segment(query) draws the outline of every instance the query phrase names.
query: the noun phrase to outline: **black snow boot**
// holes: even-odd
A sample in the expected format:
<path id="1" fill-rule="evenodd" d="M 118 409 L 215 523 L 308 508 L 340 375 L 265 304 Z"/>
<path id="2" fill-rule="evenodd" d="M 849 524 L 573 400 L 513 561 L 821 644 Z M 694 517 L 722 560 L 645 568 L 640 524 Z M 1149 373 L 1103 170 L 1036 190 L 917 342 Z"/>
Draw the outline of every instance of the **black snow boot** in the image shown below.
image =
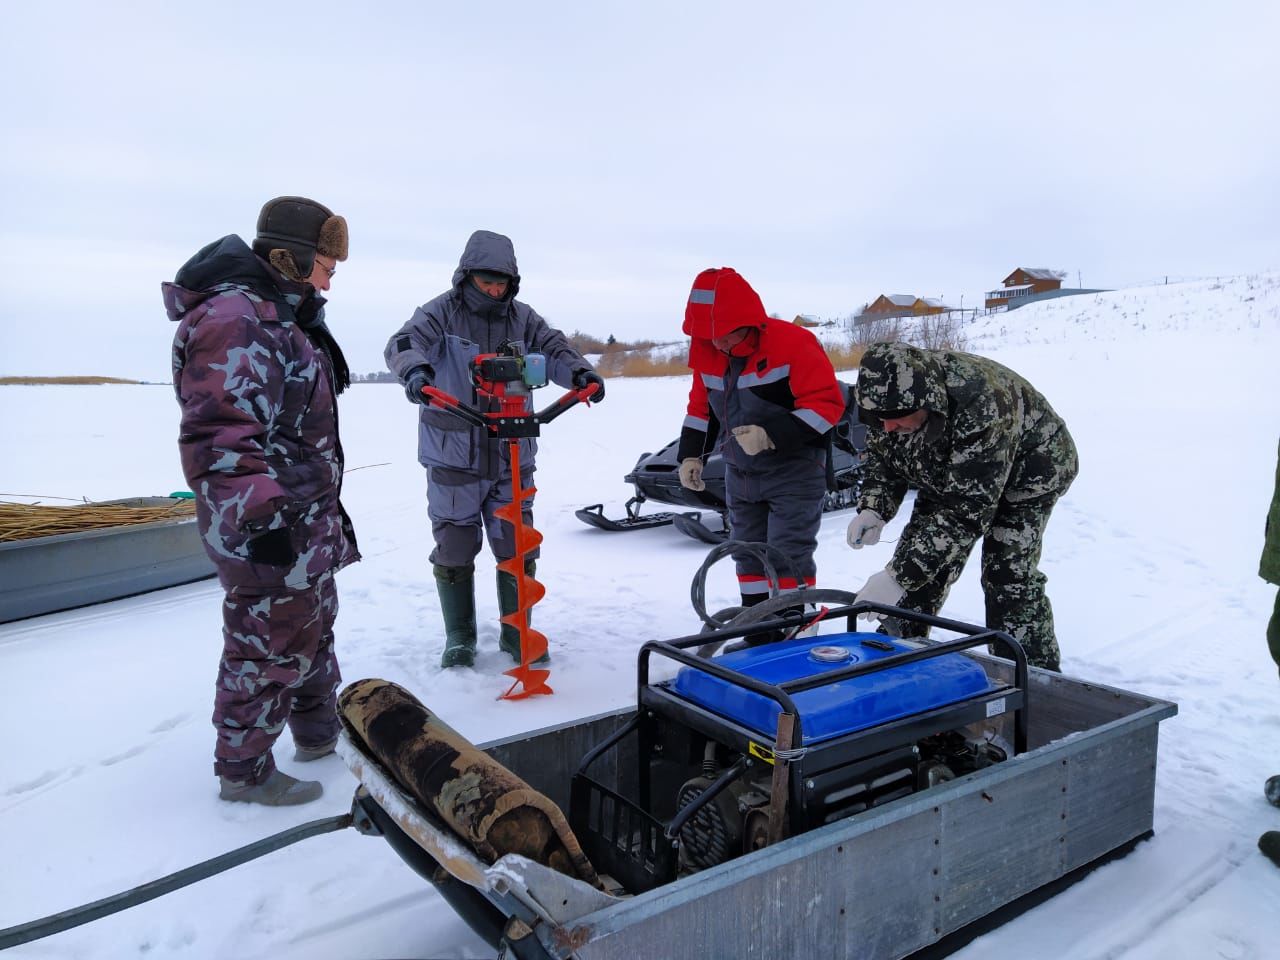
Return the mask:
<path id="1" fill-rule="evenodd" d="M 437 565 L 433 566 L 446 634 L 446 643 L 441 662 L 442 668 L 474 665 L 477 639 L 477 634 L 474 589 L 474 565 L 458 566 Z"/>
<path id="2" fill-rule="evenodd" d="M 740 642 L 741 646 L 731 644 L 726 647 L 726 652 L 736 649 L 760 646 L 778 642 L 784 638 L 783 630 L 769 630 L 746 635 Z M 771 598 L 766 594 L 741 594 L 742 609 L 753 607 Z M 777 615 L 782 615 L 781 610 Z"/>
<path id="3" fill-rule="evenodd" d="M 1268 802 L 1275 806 L 1280 807 L 1280 775 L 1269 777 L 1264 786 L 1264 793 Z"/>
<path id="4" fill-rule="evenodd" d="M 1280 868 L 1280 831 L 1267 831 L 1260 836 L 1258 843 L 1259 850 L 1274 864 Z"/>
<path id="5" fill-rule="evenodd" d="M 500 615 L 504 617 L 516 612 L 518 608 L 518 592 L 516 580 L 511 574 L 497 570 L 497 587 Z M 500 649 L 511 657 L 517 664 L 521 662 L 519 631 L 515 626 L 502 623 L 499 644 Z M 536 568 L 536 560 L 530 559 L 525 561 L 525 574 L 530 577 L 534 576 Z M 550 657 L 548 652 L 533 662 L 539 666 L 549 663 Z M 531 610 L 527 621 L 531 626 Z"/>

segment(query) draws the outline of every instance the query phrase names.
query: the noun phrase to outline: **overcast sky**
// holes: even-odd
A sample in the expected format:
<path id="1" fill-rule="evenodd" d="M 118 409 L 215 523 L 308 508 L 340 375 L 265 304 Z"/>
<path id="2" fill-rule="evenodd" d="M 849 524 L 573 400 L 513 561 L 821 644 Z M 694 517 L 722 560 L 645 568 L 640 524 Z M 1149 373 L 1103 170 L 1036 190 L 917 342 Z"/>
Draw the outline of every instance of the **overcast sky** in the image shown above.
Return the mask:
<path id="1" fill-rule="evenodd" d="M 165 320 L 158 288 L 201 245 L 230 232 L 251 239 L 259 206 L 275 194 L 310 195 L 349 219 L 352 257 L 340 266 L 330 298 L 329 323 L 359 373 L 382 369 L 381 347 L 418 304 L 444 291 L 469 232 L 480 227 L 512 236 L 523 277 L 521 296 L 559 328 L 627 339 L 677 340 L 691 278 L 705 266 L 734 266 L 757 288 L 770 312 L 841 317 L 882 293 L 913 293 L 971 307 L 1018 265 L 1066 270 L 1069 285 L 1107 287 L 1280 268 L 1279 3 L 1231 2 L 752 3 L 328 3 L 302 3 L 6 3 L 0 13 L 0 331 L 0 374 L 97 374 L 167 380 L 172 326 Z"/>

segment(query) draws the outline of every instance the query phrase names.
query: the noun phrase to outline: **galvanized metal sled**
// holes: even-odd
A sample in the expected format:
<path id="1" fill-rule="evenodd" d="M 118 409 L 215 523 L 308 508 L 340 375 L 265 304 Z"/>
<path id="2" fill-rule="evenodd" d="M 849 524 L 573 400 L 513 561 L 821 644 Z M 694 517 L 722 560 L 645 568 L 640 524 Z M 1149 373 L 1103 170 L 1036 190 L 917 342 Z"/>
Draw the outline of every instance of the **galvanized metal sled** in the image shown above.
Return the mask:
<path id="1" fill-rule="evenodd" d="M 1006 635 L 970 625 L 858 603 L 830 611 L 826 618 L 846 618 L 846 630 L 701 660 L 692 651 L 714 638 L 728 640 L 767 630 L 783 620 L 644 645 L 638 658 L 637 706 L 480 745 L 493 758 L 560 805 L 597 870 L 615 881 L 604 891 L 514 854 L 486 864 L 358 744 L 344 734 L 338 750 L 360 782 L 354 801 L 358 827 L 384 837 L 500 955 L 525 958 L 808 957 L 895 960 L 962 936 L 991 915 L 1034 898 L 1151 833 L 1158 724 L 1178 711 L 1172 703 L 1027 667 L 1022 650 Z M 959 639 L 930 643 L 856 632 L 856 614 L 873 608 L 960 634 Z M 650 681 L 654 658 L 680 667 L 670 679 Z M 1001 658 L 981 652 L 990 643 Z"/>
<path id="2" fill-rule="evenodd" d="M 0 543 L 0 623 L 96 604 L 212 577 L 216 572 L 201 543 L 194 514 L 166 519 Z M 106 501 L 99 504 L 132 507 L 172 506 L 176 501 L 169 497 L 143 497 Z"/>

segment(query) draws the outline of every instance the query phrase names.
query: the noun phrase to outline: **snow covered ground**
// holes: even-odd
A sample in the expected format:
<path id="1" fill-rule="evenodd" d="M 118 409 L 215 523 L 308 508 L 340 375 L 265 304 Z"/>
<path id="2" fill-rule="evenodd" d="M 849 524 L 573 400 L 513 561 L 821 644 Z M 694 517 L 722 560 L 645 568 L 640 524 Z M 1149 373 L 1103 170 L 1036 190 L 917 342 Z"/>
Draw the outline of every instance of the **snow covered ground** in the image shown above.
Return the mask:
<path id="1" fill-rule="evenodd" d="M 1067 673 L 1178 702 L 1179 716 L 1161 725 L 1154 840 L 956 954 L 968 960 L 995 954 L 1074 958 L 1274 958 L 1280 938 L 1280 873 L 1255 850 L 1257 835 L 1280 824 L 1260 792 L 1266 776 L 1280 771 L 1280 682 L 1262 636 L 1275 591 L 1255 576 L 1280 431 L 1280 274 L 1059 299 L 984 319 L 968 329 L 972 346 L 1028 376 L 1066 418 L 1080 449 L 1082 472 L 1049 524 L 1044 560 Z M 347 810 L 354 782 L 336 758 L 304 769 L 325 781 L 325 798 L 305 808 L 270 810 L 221 803 L 212 777 L 210 711 L 220 632 L 219 589 L 211 581 L 0 627 L 0 928 L 117 892 L 295 824 Z M 688 633 L 696 627 L 687 590 L 706 548 L 668 528 L 611 536 L 578 523 L 573 509 L 602 500 L 616 514 L 630 492 L 621 479 L 641 452 L 656 449 L 679 432 L 686 381 L 610 380 L 604 404 L 572 411 L 546 429 L 539 458 L 537 523 L 546 538 L 538 573 L 549 589 L 535 616 L 552 645 L 554 696 L 515 703 L 494 701 L 504 687 L 487 553 L 478 567 L 481 654 L 475 670 L 439 671 L 441 631 L 429 566 L 423 478 L 414 458 L 414 412 L 396 386 L 358 385 L 341 402 L 349 474 L 345 496 L 366 559 L 340 576 L 339 656 L 348 681 L 375 675 L 402 683 L 476 742 L 632 703 L 635 649 L 645 640 Z M 347 831 L 306 842 L 126 912 L 12 951 L 14 958 L 482 957 L 489 951 L 385 843 Z M 106 498 L 167 493 L 184 486 L 175 453 L 177 410 L 167 386 L 0 387 L 0 495 Z M 852 589 L 886 561 L 891 547 L 850 552 L 843 542 L 848 513 L 825 518 L 819 551 L 819 585 Z M 981 620 L 982 602 L 975 569 L 968 569 L 943 613 L 962 620 Z M 736 602 L 732 571 L 724 562 L 708 578 L 708 608 Z M 284 770 L 298 773 L 286 735 L 277 753 Z M 339 339 L 346 316 L 338 299 L 332 318 Z M 169 349 L 161 323 L 155 349 Z"/>

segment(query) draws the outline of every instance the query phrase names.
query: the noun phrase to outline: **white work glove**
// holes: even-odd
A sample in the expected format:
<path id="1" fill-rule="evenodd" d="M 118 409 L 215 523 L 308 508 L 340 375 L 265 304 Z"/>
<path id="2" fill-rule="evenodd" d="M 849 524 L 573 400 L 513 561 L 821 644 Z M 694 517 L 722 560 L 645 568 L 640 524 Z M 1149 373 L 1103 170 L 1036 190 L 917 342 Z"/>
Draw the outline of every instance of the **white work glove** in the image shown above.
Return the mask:
<path id="1" fill-rule="evenodd" d="M 763 427 L 756 425 L 747 425 L 732 428 L 731 432 L 744 452 L 751 456 L 755 456 L 767 450 L 775 450 L 775 445 Z"/>
<path id="2" fill-rule="evenodd" d="M 702 479 L 703 467 L 702 460 L 696 456 L 682 460 L 679 470 L 679 478 L 682 486 L 693 491 L 703 491 L 707 487 Z"/>
<path id="3" fill-rule="evenodd" d="M 886 568 L 870 577 L 861 589 L 856 592 L 856 601 L 866 601 L 893 606 L 898 606 L 905 594 L 905 590 L 898 584 L 890 570 Z M 858 616 L 878 620 L 884 615 L 874 612 L 864 612 Z"/>
<path id="4" fill-rule="evenodd" d="M 881 533 L 887 522 L 879 514 L 872 510 L 861 510 L 848 525 L 847 532 L 847 541 L 849 546 L 854 549 L 875 545 L 879 542 Z"/>

